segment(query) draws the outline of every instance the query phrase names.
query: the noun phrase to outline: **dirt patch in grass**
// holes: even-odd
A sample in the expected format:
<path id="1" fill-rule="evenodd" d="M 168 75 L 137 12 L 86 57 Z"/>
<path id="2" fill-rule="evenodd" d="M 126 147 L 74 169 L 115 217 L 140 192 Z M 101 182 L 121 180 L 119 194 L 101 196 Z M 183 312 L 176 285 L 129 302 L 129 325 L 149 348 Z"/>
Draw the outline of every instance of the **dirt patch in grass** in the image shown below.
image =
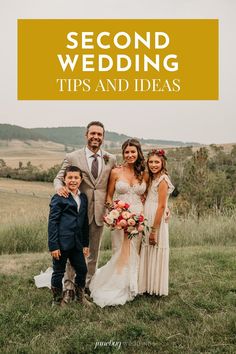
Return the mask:
<path id="1" fill-rule="evenodd" d="M 49 254 L 45 252 L 46 253 L 29 253 L 9 255 L 1 255 L 0 258 L 0 272 L 1 274 L 10 275 L 22 273 L 23 269 L 30 268 L 33 264 L 38 263 L 44 263 L 45 261 L 45 267 L 50 261 Z"/>

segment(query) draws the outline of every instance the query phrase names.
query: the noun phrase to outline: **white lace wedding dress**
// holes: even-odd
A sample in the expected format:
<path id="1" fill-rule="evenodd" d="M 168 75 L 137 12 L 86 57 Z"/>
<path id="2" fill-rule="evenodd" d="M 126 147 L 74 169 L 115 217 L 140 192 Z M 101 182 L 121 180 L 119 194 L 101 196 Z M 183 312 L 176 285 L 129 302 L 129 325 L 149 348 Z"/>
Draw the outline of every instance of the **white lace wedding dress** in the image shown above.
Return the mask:
<path id="1" fill-rule="evenodd" d="M 124 234 L 124 230 L 116 230 L 112 232 L 112 243 L 113 255 L 106 265 L 97 270 L 92 279 L 90 286 L 91 296 L 94 302 L 101 307 L 116 305 L 122 305 L 129 301 L 133 300 L 138 293 L 138 279 L 139 257 L 139 251 L 141 240 L 141 236 L 139 236 L 130 240 Z M 143 207 L 140 196 L 145 192 L 146 188 L 145 182 L 131 186 L 126 182 L 121 180 L 116 182 L 115 190 L 116 194 L 116 198 L 131 205 L 129 209 L 137 214 L 143 212 Z"/>

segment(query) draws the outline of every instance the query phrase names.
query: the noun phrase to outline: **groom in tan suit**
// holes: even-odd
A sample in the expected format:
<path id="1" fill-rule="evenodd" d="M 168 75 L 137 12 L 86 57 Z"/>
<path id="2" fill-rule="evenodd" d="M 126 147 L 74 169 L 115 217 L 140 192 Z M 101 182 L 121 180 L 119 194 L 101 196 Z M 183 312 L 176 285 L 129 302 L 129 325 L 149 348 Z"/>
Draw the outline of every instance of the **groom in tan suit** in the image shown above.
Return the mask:
<path id="1" fill-rule="evenodd" d="M 103 124 L 97 121 L 94 121 L 88 124 L 86 134 L 87 145 L 83 148 L 67 154 L 60 170 L 54 180 L 54 186 L 58 194 L 65 197 L 68 197 L 68 191 L 63 183 L 63 176 L 66 167 L 72 165 L 79 167 L 81 169 L 83 176 L 83 180 L 80 187 L 81 192 L 86 193 L 88 200 L 89 236 L 89 244 L 90 254 L 88 258 L 88 270 L 86 282 L 86 287 L 85 291 L 89 293 L 88 287 L 92 277 L 96 270 L 103 229 L 103 218 L 105 211 L 105 207 L 104 206 L 108 181 L 111 169 L 115 166 L 116 162 L 115 156 L 104 151 L 100 148 L 103 142 L 105 130 Z M 65 282 L 66 289 L 72 289 L 69 283 L 68 287 L 67 284 L 74 280 L 73 279 L 70 266 L 69 265 L 64 279 L 69 279 L 69 282 Z"/>

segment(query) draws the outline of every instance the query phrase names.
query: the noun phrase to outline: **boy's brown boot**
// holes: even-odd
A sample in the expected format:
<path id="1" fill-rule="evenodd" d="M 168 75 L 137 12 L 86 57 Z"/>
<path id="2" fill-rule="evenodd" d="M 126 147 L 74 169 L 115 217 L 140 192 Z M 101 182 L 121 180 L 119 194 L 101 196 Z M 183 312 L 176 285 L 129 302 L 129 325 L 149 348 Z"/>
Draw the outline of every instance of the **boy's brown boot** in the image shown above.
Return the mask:
<path id="1" fill-rule="evenodd" d="M 61 302 L 61 306 L 63 306 L 67 305 L 72 302 L 75 298 L 75 293 L 73 289 L 68 289 L 64 291 L 63 294 L 63 298 Z"/>
<path id="2" fill-rule="evenodd" d="M 82 288 L 76 285 L 75 288 L 75 293 L 77 302 L 81 303 L 83 305 L 90 307 L 94 306 L 94 304 L 87 300 L 84 293 L 84 288 Z"/>
<path id="3" fill-rule="evenodd" d="M 58 288 L 54 287 L 51 287 L 52 292 L 53 294 L 52 307 L 59 306 L 61 305 L 62 297 L 62 290 Z"/>

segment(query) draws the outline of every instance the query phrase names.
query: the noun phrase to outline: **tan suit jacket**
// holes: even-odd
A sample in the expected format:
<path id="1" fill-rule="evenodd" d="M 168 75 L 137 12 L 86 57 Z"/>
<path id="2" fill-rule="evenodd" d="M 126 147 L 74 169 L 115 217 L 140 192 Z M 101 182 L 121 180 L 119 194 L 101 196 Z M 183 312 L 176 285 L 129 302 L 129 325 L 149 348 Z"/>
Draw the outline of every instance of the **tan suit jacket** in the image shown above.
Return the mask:
<path id="1" fill-rule="evenodd" d="M 67 154 L 64 160 L 61 168 L 54 180 L 54 186 L 56 191 L 63 186 L 63 177 L 66 167 L 71 165 L 79 167 L 81 169 L 83 176 L 83 180 L 80 187 L 81 192 L 83 192 L 87 195 L 88 201 L 88 212 L 89 224 L 91 224 L 94 217 L 95 223 L 99 226 L 103 226 L 103 218 L 105 211 L 104 205 L 105 201 L 108 181 L 111 170 L 116 164 L 116 157 L 109 153 L 102 150 L 102 166 L 101 171 L 97 179 L 95 180 L 89 169 L 86 157 L 85 148 L 83 148 Z M 104 155 L 107 155 L 109 158 L 107 162 L 105 163 Z"/>

